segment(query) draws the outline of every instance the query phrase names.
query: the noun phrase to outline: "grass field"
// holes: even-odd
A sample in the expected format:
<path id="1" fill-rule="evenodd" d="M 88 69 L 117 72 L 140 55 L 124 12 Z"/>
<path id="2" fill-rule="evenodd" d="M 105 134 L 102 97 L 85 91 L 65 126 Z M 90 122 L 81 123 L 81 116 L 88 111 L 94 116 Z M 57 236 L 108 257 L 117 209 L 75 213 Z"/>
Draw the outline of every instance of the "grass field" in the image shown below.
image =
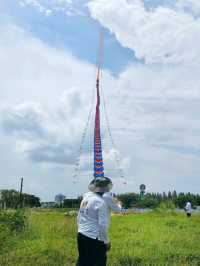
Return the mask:
<path id="1" fill-rule="evenodd" d="M 152 265 L 170 265 L 168 266 L 178 265 L 182 266 L 187 265 L 193 265 L 200 266 L 200 215 L 195 215 L 190 219 L 186 218 L 184 214 L 162 213 L 149 213 L 147 214 L 117 215 L 112 217 L 110 236 L 112 244 L 112 249 L 108 257 L 108 266 L 115 266 Z M 75 265 L 77 255 L 76 246 L 76 217 L 66 217 L 63 212 L 55 210 L 39 210 L 41 211 L 27 210 L 28 220 L 28 224 L 27 228 L 24 232 L 8 236 L 0 248 L 0 265 L 3 266 L 62 266 L 70 266 Z"/>

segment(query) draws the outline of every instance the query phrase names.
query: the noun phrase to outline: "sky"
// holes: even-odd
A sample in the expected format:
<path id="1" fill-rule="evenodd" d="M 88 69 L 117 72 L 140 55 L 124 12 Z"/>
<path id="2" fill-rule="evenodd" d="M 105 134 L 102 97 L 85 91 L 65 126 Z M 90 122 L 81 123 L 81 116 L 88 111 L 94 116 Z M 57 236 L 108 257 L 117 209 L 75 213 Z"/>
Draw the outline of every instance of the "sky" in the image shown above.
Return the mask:
<path id="1" fill-rule="evenodd" d="M 0 189 L 9 188 L 19 189 L 20 178 L 24 177 L 24 191 L 39 196 L 43 202 L 53 200 L 56 194 L 61 193 L 69 198 L 78 196 L 87 191 L 88 184 L 92 178 L 92 155 L 95 97 L 96 66 L 100 31 L 104 30 L 104 46 L 103 67 L 101 79 L 101 128 L 105 169 L 105 174 L 113 179 L 115 193 L 138 192 L 140 184 L 145 183 L 148 192 L 170 191 L 199 193 L 200 177 L 200 77 L 199 73 L 200 59 L 200 0 L 53 0 L 9 0 L 0 2 L 0 78 L 0 151 Z M 120 177 L 119 167 L 123 171 L 124 178 Z"/>

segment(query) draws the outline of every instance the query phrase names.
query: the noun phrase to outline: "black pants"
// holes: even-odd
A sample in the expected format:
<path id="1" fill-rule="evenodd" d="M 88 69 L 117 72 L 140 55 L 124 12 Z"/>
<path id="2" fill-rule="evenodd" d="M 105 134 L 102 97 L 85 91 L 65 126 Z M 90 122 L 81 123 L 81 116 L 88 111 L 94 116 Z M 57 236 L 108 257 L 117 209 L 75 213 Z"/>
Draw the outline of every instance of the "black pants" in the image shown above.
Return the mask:
<path id="1" fill-rule="evenodd" d="M 77 262 L 77 266 L 106 266 L 106 258 L 107 260 L 106 253 L 106 247 L 104 243 L 98 240 L 87 237 L 82 234 L 78 233 L 77 241 L 78 243 L 78 247 L 79 257 Z"/>

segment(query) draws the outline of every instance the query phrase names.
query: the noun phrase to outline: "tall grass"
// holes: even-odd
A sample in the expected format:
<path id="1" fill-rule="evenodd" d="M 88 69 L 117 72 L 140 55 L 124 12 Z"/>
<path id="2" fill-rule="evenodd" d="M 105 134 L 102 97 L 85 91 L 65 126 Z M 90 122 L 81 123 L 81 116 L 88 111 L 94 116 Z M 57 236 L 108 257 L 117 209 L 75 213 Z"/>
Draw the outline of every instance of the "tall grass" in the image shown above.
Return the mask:
<path id="1" fill-rule="evenodd" d="M 128 217 L 124 216 L 114 217 L 111 229 L 111 237 L 113 244 L 113 249 L 110 254 L 109 259 L 109 265 L 123 266 L 142 265 L 181 265 L 179 266 L 188 265 L 200 265 L 200 252 L 199 248 L 200 234 L 200 229 L 199 225 L 200 221 L 200 216 L 193 216 L 191 220 L 182 215 L 159 213 L 151 213 L 153 214 L 133 215 Z"/>
<path id="2" fill-rule="evenodd" d="M 110 236 L 112 244 L 112 248 L 108 256 L 108 266 L 160 265 L 173 266 L 177 265 L 182 266 L 190 265 L 195 266 L 200 265 L 200 215 L 194 215 L 190 220 L 182 214 L 160 212 L 144 214 L 118 215 L 112 217 Z M 7 266 L 71 266 L 75 265 L 77 256 L 76 241 L 76 217 L 65 216 L 63 212 L 55 210 L 47 210 L 43 211 L 27 211 L 28 221 L 28 226 L 22 233 L 12 235 L 7 244 L 12 243 L 9 248 L 0 253 L 0 266 Z"/>
<path id="3" fill-rule="evenodd" d="M 63 212 L 47 210 L 48 211 L 27 211 L 28 221 L 28 225 L 26 229 L 20 234 L 12 234 L 12 240 L 13 244 L 10 246 L 9 251 L 3 253 L 0 257 L 0 266 L 33 266 L 42 266 L 49 265 L 47 266 L 64 265 L 73 265 L 73 260 L 76 256 L 75 251 L 76 253 L 75 243 L 76 245 L 75 232 L 75 218 L 66 218 Z"/>

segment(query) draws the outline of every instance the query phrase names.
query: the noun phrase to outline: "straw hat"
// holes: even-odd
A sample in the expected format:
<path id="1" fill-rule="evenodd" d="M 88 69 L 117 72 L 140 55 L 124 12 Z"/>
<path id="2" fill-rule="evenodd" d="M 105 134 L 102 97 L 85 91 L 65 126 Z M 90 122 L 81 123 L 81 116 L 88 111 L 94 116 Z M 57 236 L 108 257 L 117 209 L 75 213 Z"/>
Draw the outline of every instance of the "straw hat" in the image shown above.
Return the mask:
<path id="1" fill-rule="evenodd" d="M 89 190 L 93 192 L 98 192 L 103 193 L 108 192 L 112 189 L 113 185 L 112 180 L 107 177 L 96 177 L 98 178 L 94 178 L 91 182 L 88 187 Z"/>

